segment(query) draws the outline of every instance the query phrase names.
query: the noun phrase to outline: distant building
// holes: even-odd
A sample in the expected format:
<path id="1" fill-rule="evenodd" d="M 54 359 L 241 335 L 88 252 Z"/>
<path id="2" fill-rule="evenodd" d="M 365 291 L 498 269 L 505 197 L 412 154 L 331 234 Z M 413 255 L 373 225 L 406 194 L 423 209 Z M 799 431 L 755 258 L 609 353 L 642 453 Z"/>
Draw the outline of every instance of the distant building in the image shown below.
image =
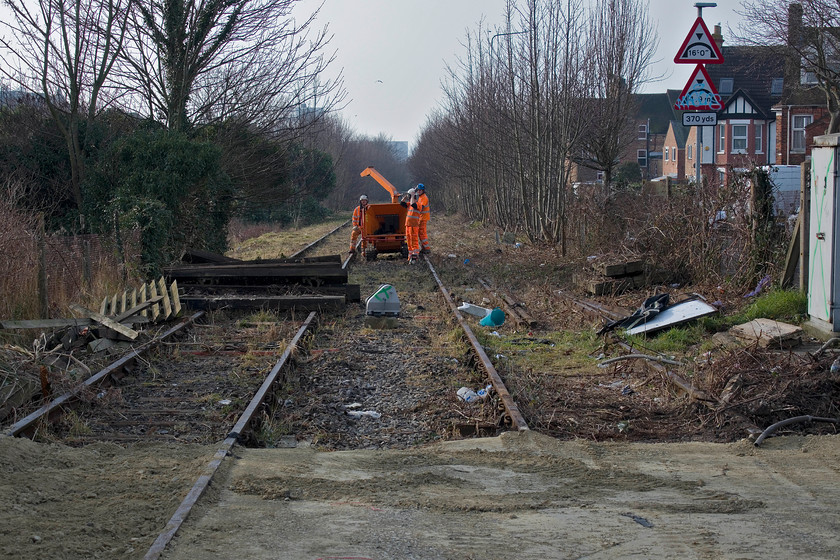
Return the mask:
<path id="1" fill-rule="evenodd" d="M 388 145 L 392 152 L 394 156 L 398 161 L 403 162 L 408 159 L 408 141 L 389 141 Z"/>

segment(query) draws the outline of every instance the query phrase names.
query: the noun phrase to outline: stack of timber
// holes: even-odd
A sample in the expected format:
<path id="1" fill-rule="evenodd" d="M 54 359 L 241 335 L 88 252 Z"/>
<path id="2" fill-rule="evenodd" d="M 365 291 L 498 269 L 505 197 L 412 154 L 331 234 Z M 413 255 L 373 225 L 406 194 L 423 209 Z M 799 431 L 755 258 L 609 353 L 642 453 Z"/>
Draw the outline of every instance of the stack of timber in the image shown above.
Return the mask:
<path id="1" fill-rule="evenodd" d="M 596 296 L 609 295 L 618 295 L 631 290 L 662 283 L 667 281 L 668 275 L 661 271 L 654 271 L 641 260 L 631 260 L 625 261 L 592 259 L 591 268 L 597 276 L 594 277 L 590 274 L 580 278 L 578 283 L 588 294 Z"/>
<path id="2" fill-rule="evenodd" d="M 183 291 L 181 301 L 186 308 L 203 310 L 224 308 L 233 309 L 250 309 L 295 310 L 308 311 L 340 307 L 349 302 L 358 302 L 360 298 L 360 286 L 348 284 L 348 271 L 342 267 L 341 255 L 319 257 L 242 261 L 218 255 L 188 251 L 190 262 L 166 268 L 164 273 L 168 281 L 177 282 Z"/>

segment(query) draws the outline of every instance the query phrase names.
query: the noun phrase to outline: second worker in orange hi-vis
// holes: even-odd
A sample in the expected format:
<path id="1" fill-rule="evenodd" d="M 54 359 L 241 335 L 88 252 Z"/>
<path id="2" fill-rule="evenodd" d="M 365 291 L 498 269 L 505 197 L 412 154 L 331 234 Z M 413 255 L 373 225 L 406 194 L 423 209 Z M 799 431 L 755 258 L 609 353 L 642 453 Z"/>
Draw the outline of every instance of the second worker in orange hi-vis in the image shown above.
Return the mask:
<path id="1" fill-rule="evenodd" d="M 411 187 L 401 199 L 400 204 L 407 208 L 405 227 L 405 237 L 409 252 L 408 259 L 409 264 L 415 263 L 419 257 L 420 248 L 419 245 L 419 231 L 421 215 L 418 207 L 416 190 Z"/>
<path id="2" fill-rule="evenodd" d="M 414 188 L 418 195 L 417 206 L 421 214 L 418 232 L 420 252 L 425 254 L 430 252 L 430 245 L 427 234 L 427 225 L 430 219 L 430 209 L 428 196 L 426 194 L 424 183 L 420 183 Z"/>
<path id="3" fill-rule="evenodd" d="M 368 203 L 368 197 L 365 195 L 361 195 L 359 201 L 359 205 L 354 209 L 352 221 L 352 228 L 349 254 L 355 253 L 357 241 L 363 230 L 364 226 L 365 214 Z M 364 251 L 365 246 L 362 246 L 362 251 Z"/>

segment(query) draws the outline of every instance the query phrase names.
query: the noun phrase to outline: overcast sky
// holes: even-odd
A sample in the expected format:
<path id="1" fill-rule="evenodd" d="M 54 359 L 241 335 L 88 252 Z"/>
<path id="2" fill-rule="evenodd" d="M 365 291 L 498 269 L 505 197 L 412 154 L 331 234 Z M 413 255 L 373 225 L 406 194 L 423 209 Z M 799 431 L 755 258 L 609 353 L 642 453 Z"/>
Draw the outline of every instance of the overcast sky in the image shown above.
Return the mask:
<path id="1" fill-rule="evenodd" d="M 324 3 L 315 27 L 329 26 L 329 32 L 334 35 L 328 51 L 336 51 L 333 73 L 342 68 L 349 101 L 342 114 L 347 123 L 359 133 L 374 136 L 383 133 L 397 140 L 409 141 L 411 149 L 429 115 L 442 99 L 441 81 L 447 77 L 446 66 L 457 67 L 457 59 L 465 53 L 463 43 L 468 30 L 474 31 L 482 17 L 490 27 L 502 25 L 505 0 L 301 0 L 294 11 L 298 20 Z M 660 47 L 656 57 L 659 61 L 653 69 L 655 75 L 666 74 L 666 80 L 645 86 L 645 92 L 660 92 L 669 89 L 682 89 L 695 66 L 688 64 L 675 65 L 673 59 L 697 17 L 696 0 L 649 0 L 651 19 L 658 30 Z M 710 31 L 720 22 L 726 39 L 727 25 L 737 27 L 735 10 L 739 5 L 738 0 L 719 0 L 717 8 L 703 8 L 703 19 Z"/>

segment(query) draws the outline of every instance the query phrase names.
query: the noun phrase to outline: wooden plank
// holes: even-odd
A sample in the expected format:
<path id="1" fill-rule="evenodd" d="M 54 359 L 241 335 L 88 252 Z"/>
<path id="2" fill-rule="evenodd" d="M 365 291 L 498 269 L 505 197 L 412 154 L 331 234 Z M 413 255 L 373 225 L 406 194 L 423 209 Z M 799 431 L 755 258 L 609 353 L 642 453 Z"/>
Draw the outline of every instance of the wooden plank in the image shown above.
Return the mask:
<path id="1" fill-rule="evenodd" d="M 799 237 L 802 230 L 802 212 L 797 217 L 791 239 L 787 250 L 783 277 L 781 281 L 781 288 L 786 289 L 792 285 L 797 265 L 799 262 L 799 251 L 800 241 Z"/>
<path id="2" fill-rule="evenodd" d="M 0 321 L 0 326 L 4 329 L 52 329 L 69 327 L 74 326 L 89 326 L 94 322 L 88 318 L 59 318 L 57 319 L 29 320 L 11 321 L 13 320 Z"/>
<path id="3" fill-rule="evenodd" d="M 118 294 L 114 294 L 113 298 L 112 298 L 108 315 L 117 315 L 118 311 Z"/>
<path id="4" fill-rule="evenodd" d="M 204 263 L 221 263 L 242 262 L 241 260 L 199 249 L 187 248 L 182 255 L 180 261 L 187 263 L 197 264 Z"/>
<path id="5" fill-rule="evenodd" d="M 151 309 L 151 317 L 152 321 L 156 322 L 160 315 L 160 307 L 158 304 L 154 304 Z M 151 299 L 158 296 L 156 284 L 153 280 L 149 284 L 149 292 Z"/>
<path id="6" fill-rule="evenodd" d="M 139 333 L 101 314 L 87 309 L 76 304 L 69 304 L 70 309 L 82 315 L 87 317 L 100 324 L 116 331 L 132 340 L 136 339 Z"/>
<path id="7" fill-rule="evenodd" d="M 120 313 L 124 313 L 128 307 L 127 306 L 128 300 L 128 296 L 127 291 L 124 290 L 121 297 L 120 306 L 120 310 L 119 308 Z"/>
<path id="8" fill-rule="evenodd" d="M 140 314 L 143 310 L 147 309 L 159 301 L 163 299 L 161 296 L 157 296 L 157 298 L 152 298 L 127 310 L 114 318 L 114 321 L 121 323 L 125 321 L 135 315 Z"/>
<path id="9" fill-rule="evenodd" d="M 234 309 L 258 309 L 287 310 L 291 309 L 313 311 L 326 308 L 339 308 L 344 306 L 346 298 L 342 296 L 215 296 L 205 297 L 185 295 L 181 299 L 183 305 L 189 309 L 208 310 L 221 308 Z"/>
<path id="10" fill-rule="evenodd" d="M 108 296 L 106 296 L 103 300 L 100 306 L 100 313 L 104 315 L 105 313 L 106 315 L 107 311 L 109 300 Z"/>
<path id="11" fill-rule="evenodd" d="M 163 299 L 163 319 L 165 320 L 170 318 L 172 311 L 171 302 L 169 298 L 169 293 L 166 286 L 164 277 L 161 276 L 158 281 L 159 292 Z"/>
<path id="12" fill-rule="evenodd" d="M 600 265 L 599 269 L 603 275 L 611 278 L 616 277 L 622 276 L 626 274 L 626 267 L 625 263 L 619 263 L 617 264 L 604 264 Z"/>
<path id="13" fill-rule="evenodd" d="M 136 307 L 138 302 L 137 301 L 137 291 L 138 290 L 134 289 L 131 292 L 130 300 L 131 302 L 131 308 Z"/>
<path id="14" fill-rule="evenodd" d="M 170 295 L 174 312 L 174 316 L 179 316 L 182 310 L 177 283 L 177 281 L 173 281 L 170 286 Z"/>
<path id="15" fill-rule="evenodd" d="M 147 288 L 145 283 L 139 288 L 139 303 L 143 303 L 143 302 L 147 301 Z M 143 317 L 148 317 L 148 311 L 144 309 L 141 313 Z"/>

